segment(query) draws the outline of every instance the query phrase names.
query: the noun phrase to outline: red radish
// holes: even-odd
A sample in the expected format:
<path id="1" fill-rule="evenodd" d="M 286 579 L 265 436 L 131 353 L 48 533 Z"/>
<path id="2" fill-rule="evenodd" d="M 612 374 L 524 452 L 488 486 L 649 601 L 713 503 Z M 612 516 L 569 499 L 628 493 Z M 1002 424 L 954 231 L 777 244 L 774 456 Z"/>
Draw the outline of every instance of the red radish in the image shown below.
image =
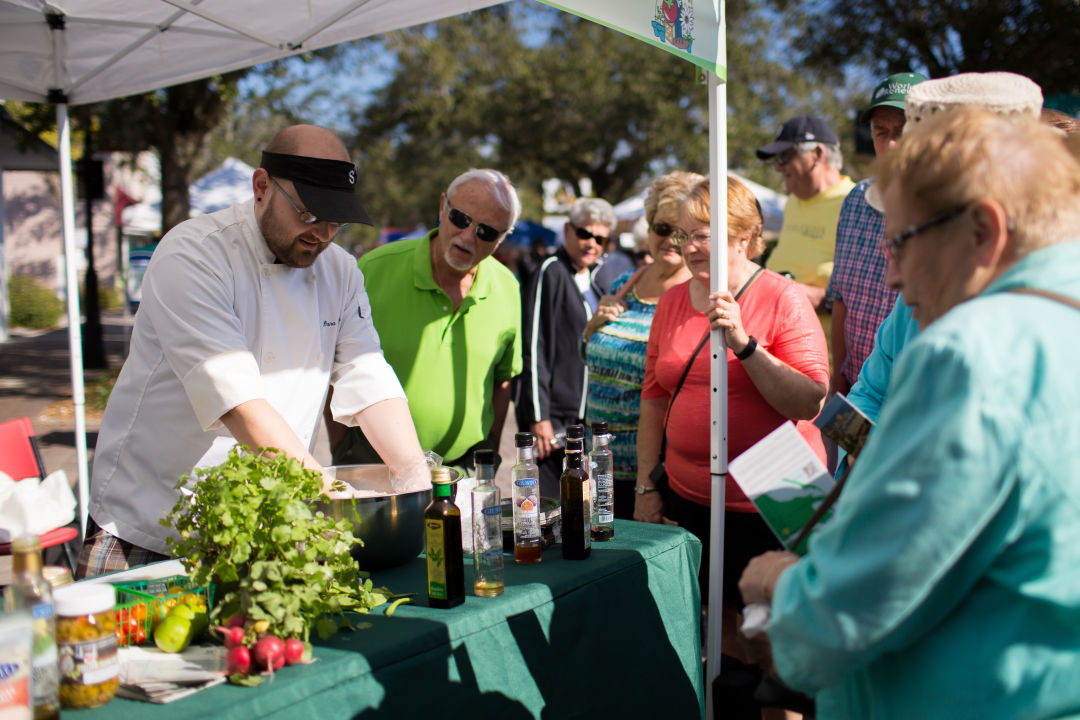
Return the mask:
<path id="1" fill-rule="evenodd" d="M 284 663 L 284 643 L 278 638 L 272 635 L 267 635 L 257 641 L 253 649 L 252 656 L 257 666 L 261 668 L 274 669 L 279 669 Z"/>
<path id="2" fill-rule="evenodd" d="M 244 644 L 245 633 L 243 626 L 218 626 L 213 629 L 222 635 L 225 647 L 230 649 Z"/>
<path id="3" fill-rule="evenodd" d="M 236 645 L 229 650 L 226 656 L 228 674 L 235 674 L 237 673 L 245 675 L 250 673 L 251 669 L 251 653 L 248 648 L 242 645 Z"/>
<path id="4" fill-rule="evenodd" d="M 284 656 L 287 665 L 294 665 L 304 662 L 305 644 L 297 638 L 288 638 L 284 644 Z"/>
<path id="5" fill-rule="evenodd" d="M 246 617 L 242 614 L 236 614 L 230 618 L 225 624 L 225 627 L 231 628 L 234 627 L 238 627 L 243 628 L 246 622 Z"/>

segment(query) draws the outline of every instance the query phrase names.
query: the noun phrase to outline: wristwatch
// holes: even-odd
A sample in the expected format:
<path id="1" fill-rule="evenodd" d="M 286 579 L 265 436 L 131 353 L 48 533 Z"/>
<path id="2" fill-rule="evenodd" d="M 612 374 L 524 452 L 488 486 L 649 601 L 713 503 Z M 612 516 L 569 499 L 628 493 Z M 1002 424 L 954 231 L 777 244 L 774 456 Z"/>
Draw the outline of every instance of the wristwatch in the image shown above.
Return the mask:
<path id="1" fill-rule="evenodd" d="M 634 492 L 639 495 L 643 495 L 648 493 L 657 492 L 660 490 L 655 487 L 648 487 L 640 485 L 635 485 Z"/>

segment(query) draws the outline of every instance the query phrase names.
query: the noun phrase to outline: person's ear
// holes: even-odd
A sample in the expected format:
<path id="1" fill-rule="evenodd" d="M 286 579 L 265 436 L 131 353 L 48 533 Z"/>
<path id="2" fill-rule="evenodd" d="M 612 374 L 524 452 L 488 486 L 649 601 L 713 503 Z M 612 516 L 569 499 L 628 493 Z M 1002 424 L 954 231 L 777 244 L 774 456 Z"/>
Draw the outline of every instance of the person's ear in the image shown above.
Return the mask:
<path id="1" fill-rule="evenodd" d="M 1006 254 L 1009 246 L 1009 221 L 1003 206 L 994 199 L 984 198 L 973 203 L 970 211 L 974 236 L 974 247 L 978 263 L 989 267 L 998 265 Z"/>
<path id="2" fill-rule="evenodd" d="M 258 168 L 253 175 L 252 181 L 253 191 L 257 204 L 261 204 L 265 196 L 269 190 L 269 175 L 266 170 L 262 168 Z"/>

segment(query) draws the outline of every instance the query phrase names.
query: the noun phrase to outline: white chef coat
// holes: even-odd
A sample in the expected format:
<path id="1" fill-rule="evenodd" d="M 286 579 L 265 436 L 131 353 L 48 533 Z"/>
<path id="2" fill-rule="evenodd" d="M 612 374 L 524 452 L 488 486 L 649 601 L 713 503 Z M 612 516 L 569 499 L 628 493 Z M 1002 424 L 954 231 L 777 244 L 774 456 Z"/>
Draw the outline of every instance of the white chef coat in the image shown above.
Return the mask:
<path id="1" fill-rule="evenodd" d="M 293 268 L 277 263 L 256 225 L 253 200 L 187 221 L 170 231 L 156 248 L 144 276 L 142 301 L 136 316 L 129 354 L 112 392 L 100 428 L 93 467 L 89 513 L 103 529 L 127 541 L 156 552 L 166 553 L 169 531 L 158 522 L 178 499 L 177 480 L 195 467 L 222 463 L 235 441 L 219 417 L 247 400 L 265 399 L 311 449 L 329 383 L 333 382 L 332 414 L 337 421 L 352 425 L 352 415 L 378 401 L 405 396 L 394 372 L 383 357 L 360 271 L 353 256 L 333 243 L 307 268 Z"/>

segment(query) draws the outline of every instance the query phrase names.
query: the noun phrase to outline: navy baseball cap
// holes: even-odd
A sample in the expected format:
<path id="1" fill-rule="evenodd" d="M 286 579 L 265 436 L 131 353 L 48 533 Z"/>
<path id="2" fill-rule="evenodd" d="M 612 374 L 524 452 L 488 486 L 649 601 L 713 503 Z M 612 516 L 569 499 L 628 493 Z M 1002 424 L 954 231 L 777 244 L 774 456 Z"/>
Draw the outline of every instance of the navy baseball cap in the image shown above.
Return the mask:
<path id="1" fill-rule="evenodd" d="M 773 142 L 756 150 L 757 157 L 762 160 L 767 160 L 801 142 L 816 142 L 831 145 L 839 145 L 839 140 L 835 133 L 826 121 L 818 117 L 810 115 L 802 115 L 791 119 L 784 123 Z"/>

